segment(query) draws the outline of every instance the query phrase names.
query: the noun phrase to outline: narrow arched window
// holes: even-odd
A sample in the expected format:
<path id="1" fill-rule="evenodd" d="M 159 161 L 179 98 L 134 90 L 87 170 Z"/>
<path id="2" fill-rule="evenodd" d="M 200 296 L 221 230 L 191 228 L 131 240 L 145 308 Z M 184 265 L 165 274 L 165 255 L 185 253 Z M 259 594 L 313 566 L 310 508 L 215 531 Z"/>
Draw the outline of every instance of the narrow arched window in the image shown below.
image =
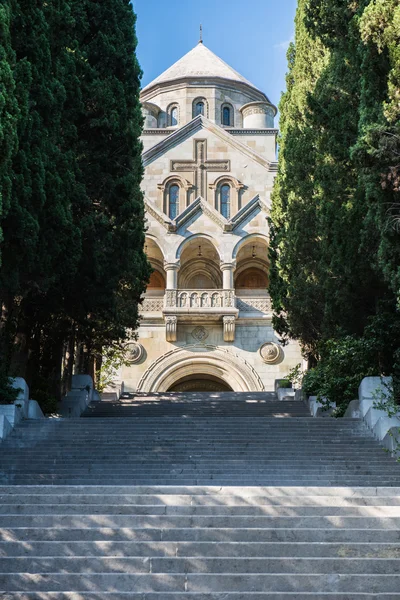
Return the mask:
<path id="1" fill-rule="evenodd" d="M 196 103 L 195 108 L 195 116 L 202 115 L 204 116 L 205 112 L 205 106 L 204 102 L 200 101 Z"/>
<path id="2" fill-rule="evenodd" d="M 170 219 L 174 220 L 178 216 L 179 206 L 179 195 L 180 189 L 178 185 L 175 184 L 170 186 L 169 191 L 169 215 Z"/>
<path id="3" fill-rule="evenodd" d="M 231 110 L 229 107 L 225 106 L 223 109 L 223 119 L 222 119 L 224 127 L 225 126 L 230 126 L 231 122 Z"/>
<path id="4" fill-rule="evenodd" d="M 171 111 L 170 122 L 171 120 L 171 126 L 177 126 L 178 124 L 178 109 L 177 107 L 173 107 Z"/>
<path id="5" fill-rule="evenodd" d="M 229 185 L 225 184 L 221 186 L 220 191 L 220 211 L 223 216 L 227 219 L 231 218 L 230 217 L 230 197 L 231 189 Z"/>

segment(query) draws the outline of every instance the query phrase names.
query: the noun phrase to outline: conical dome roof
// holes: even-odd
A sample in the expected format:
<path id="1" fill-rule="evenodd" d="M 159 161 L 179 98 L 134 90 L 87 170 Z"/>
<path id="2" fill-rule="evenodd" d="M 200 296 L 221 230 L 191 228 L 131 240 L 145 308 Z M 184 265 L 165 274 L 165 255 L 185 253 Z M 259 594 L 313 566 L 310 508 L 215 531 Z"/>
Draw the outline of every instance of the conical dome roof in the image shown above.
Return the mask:
<path id="1" fill-rule="evenodd" d="M 143 91 L 147 91 L 157 85 L 166 83 L 171 81 L 189 78 L 220 78 L 237 82 L 250 86 L 254 89 L 258 89 L 252 83 L 247 80 L 211 51 L 201 41 L 199 44 L 158 77 L 145 87 Z"/>

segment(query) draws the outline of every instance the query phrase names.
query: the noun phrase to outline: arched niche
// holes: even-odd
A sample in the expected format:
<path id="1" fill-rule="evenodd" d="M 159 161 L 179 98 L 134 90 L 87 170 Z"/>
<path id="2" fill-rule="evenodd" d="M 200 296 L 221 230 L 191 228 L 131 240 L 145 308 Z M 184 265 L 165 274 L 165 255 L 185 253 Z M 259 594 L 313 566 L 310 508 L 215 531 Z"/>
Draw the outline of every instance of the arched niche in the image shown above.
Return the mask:
<path id="1" fill-rule="evenodd" d="M 235 286 L 238 291 L 242 289 L 267 289 L 269 284 L 268 274 L 260 268 L 256 267 L 250 267 L 241 271 L 236 278 Z"/>
<path id="2" fill-rule="evenodd" d="M 144 250 L 153 270 L 147 287 L 146 294 L 155 295 L 163 295 L 166 287 L 166 275 L 164 269 L 164 255 L 157 241 L 152 238 L 146 236 Z"/>
<path id="3" fill-rule="evenodd" d="M 180 257 L 180 263 L 181 265 L 178 277 L 178 287 L 181 289 L 222 289 L 222 275 L 220 267 L 220 260 L 219 255 L 215 247 L 208 238 L 201 237 L 195 237 L 188 241 L 183 248 Z"/>
<path id="4" fill-rule="evenodd" d="M 166 286 L 165 276 L 158 270 L 154 269 L 152 273 L 151 272 L 150 280 L 147 287 L 147 290 L 158 290 L 162 291 L 165 290 Z"/>
<path id="5" fill-rule="evenodd" d="M 238 292 L 249 290 L 254 290 L 267 291 L 269 284 L 269 268 L 268 245 L 266 238 L 259 236 L 249 236 L 240 246 L 236 254 L 236 261 L 237 267 L 235 273 L 235 288 Z"/>

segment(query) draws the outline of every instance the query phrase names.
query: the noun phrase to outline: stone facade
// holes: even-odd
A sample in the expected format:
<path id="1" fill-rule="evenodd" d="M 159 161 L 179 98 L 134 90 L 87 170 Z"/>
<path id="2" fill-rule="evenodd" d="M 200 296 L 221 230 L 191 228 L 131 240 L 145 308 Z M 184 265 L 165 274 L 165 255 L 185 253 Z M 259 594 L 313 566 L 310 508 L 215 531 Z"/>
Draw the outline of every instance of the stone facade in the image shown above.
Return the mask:
<path id="1" fill-rule="evenodd" d="M 130 365 L 122 369 L 120 376 L 125 391 L 162 392 L 173 390 L 217 390 L 251 391 L 274 390 L 274 383 L 302 360 L 298 346 L 294 341 L 282 349 L 271 325 L 272 312 L 268 288 L 268 220 L 271 193 L 276 171 L 276 130 L 274 126 L 275 109 L 266 96 L 201 44 L 143 90 L 142 95 L 145 129 L 143 134 L 145 177 L 143 182 L 148 228 L 145 249 L 154 270 L 142 307 L 142 320 Z"/>

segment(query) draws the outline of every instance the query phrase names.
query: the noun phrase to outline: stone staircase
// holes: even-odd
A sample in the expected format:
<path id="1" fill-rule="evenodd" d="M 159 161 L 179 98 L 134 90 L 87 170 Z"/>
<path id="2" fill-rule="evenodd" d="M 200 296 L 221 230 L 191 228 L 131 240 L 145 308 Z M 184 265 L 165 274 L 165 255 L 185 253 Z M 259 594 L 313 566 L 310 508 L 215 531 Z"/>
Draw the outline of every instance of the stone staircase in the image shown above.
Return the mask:
<path id="1" fill-rule="evenodd" d="M 89 407 L 87 418 L 23 422 L 0 447 L 0 599 L 11 600 L 272 600 L 328 598 L 338 600 L 377 598 L 400 599 L 400 466 L 379 447 L 359 420 L 311 419 L 301 403 L 276 401 L 273 396 L 252 394 L 166 395 L 137 397 L 123 402 L 101 402 Z"/>

